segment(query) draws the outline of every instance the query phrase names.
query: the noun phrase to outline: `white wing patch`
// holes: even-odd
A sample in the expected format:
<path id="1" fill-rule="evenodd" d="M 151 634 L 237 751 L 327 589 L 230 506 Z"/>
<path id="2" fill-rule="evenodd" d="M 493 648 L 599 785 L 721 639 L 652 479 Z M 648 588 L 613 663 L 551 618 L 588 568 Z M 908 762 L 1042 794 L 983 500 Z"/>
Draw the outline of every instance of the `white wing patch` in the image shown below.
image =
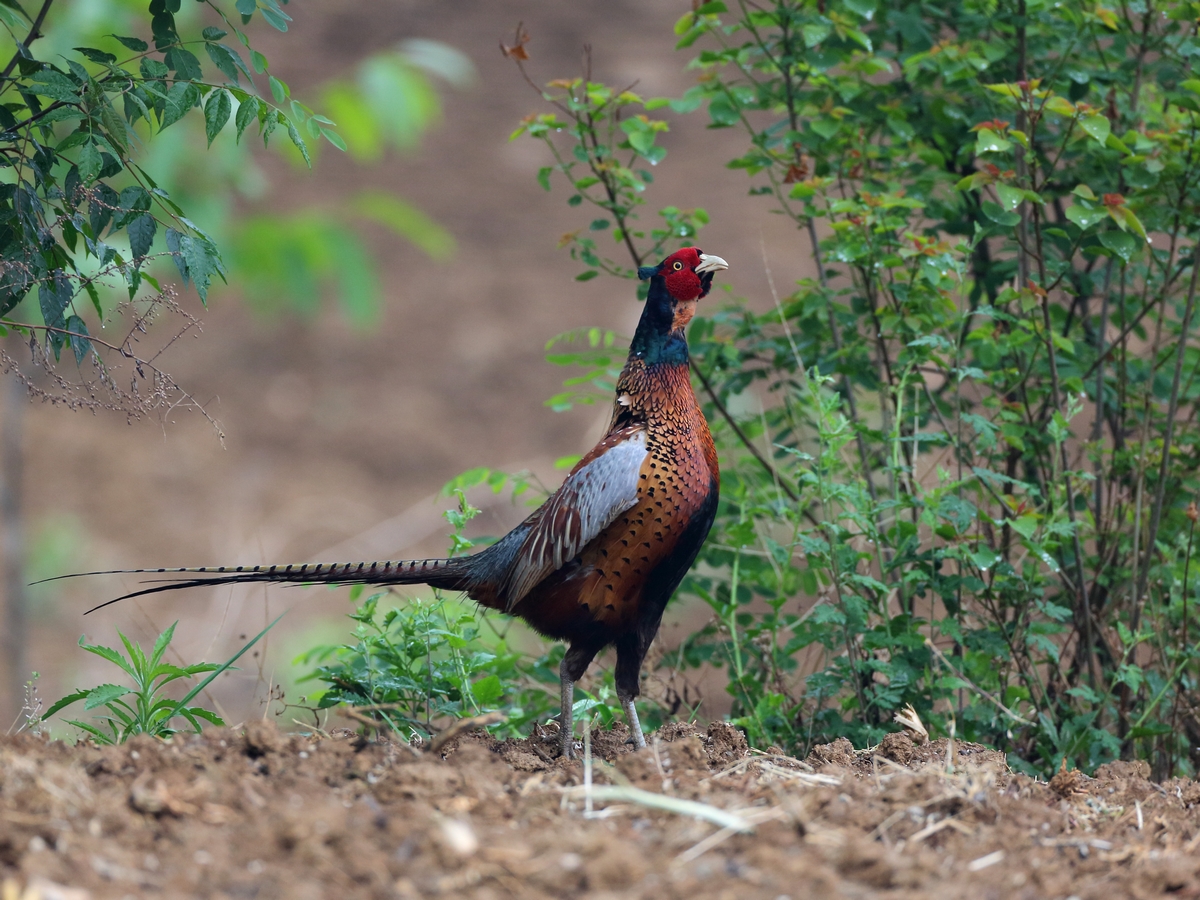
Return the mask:
<path id="1" fill-rule="evenodd" d="M 538 521 L 523 543 L 507 583 L 507 605 L 509 609 L 547 575 L 568 563 L 619 516 L 637 504 L 640 469 L 647 455 L 646 433 L 639 429 L 628 438 L 618 443 L 572 474 L 546 503 Z"/>

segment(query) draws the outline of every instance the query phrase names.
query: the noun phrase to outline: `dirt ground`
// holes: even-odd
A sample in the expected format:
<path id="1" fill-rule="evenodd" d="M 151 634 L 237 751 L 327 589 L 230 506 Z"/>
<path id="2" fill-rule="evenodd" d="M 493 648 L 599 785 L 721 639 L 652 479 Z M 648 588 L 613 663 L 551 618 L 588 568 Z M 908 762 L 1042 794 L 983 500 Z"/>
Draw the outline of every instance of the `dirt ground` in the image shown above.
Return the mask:
<path id="1" fill-rule="evenodd" d="M 555 759 L 555 735 L 502 743 L 476 731 L 431 750 L 344 734 L 309 736 L 282 733 L 269 721 L 239 729 L 222 729 L 160 742 L 141 737 L 117 748 L 73 747 L 28 736 L 0 740 L 0 882 L 5 900 L 84 900 L 88 898 L 412 898 L 434 896 L 486 898 L 981 898 L 1131 898 L 1200 896 L 1200 782 L 1153 784 L 1142 764 L 1109 763 L 1092 779 L 1072 771 L 1045 783 L 1009 772 L 1000 753 L 943 739 L 916 747 L 906 735 L 891 735 L 875 750 L 855 753 L 846 741 L 820 746 L 805 761 L 749 750 L 741 733 L 726 724 L 667 726 L 642 753 L 628 749 L 623 726 L 594 736 L 590 789 L 584 762 Z"/>

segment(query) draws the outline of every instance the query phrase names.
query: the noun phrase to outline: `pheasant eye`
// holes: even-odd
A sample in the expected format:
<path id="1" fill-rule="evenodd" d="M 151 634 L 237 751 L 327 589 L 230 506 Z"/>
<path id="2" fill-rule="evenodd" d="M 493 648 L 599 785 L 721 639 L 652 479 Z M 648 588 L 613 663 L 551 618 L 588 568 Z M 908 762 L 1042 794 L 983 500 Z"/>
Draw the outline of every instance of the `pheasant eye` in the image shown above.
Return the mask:
<path id="1" fill-rule="evenodd" d="M 678 271 L 683 268 L 683 263 L 680 261 L 675 261 L 673 265 L 674 270 Z"/>

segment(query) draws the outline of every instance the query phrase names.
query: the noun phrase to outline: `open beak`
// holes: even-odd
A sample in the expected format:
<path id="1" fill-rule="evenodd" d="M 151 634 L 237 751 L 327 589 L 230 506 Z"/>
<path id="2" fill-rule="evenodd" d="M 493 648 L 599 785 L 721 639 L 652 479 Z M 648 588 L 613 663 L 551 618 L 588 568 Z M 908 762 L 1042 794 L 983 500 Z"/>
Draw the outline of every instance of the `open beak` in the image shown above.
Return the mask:
<path id="1" fill-rule="evenodd" d="M 728 269 L 728 263 L 723 259 L 717 256 L 702 253 L 700 256 L 700 265 L 695 268 L 696 274 L 700 274 Z"/>

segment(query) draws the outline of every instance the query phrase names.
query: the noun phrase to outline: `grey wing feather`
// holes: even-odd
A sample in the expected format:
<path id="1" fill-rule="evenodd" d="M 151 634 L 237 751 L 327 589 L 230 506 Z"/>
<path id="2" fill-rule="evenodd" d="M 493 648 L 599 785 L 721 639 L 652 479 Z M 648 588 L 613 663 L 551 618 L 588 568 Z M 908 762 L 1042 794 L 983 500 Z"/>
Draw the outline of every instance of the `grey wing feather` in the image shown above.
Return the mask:
<path id="1" fill-rule="evenodd" d="M 637 503 L 640 470 L 648 452 L 645 432 L 639 430 L 626 440 L 618 443 L 572 474 L 546 503 L 536 525 L 524 541 L 506 585 L 507 605 L 508 610 L 547 575 L 567 564 L 619 516 Z"/>

